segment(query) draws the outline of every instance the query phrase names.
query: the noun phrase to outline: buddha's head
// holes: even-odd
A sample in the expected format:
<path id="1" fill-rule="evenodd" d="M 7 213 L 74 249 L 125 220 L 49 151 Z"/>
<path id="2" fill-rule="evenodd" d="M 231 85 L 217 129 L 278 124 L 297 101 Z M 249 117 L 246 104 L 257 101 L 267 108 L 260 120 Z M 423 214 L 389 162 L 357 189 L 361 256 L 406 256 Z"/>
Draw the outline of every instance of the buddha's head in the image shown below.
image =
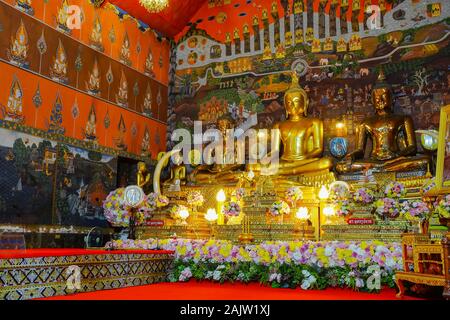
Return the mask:
<path id="1" fill-rule="evenodd" d="M 141 172 L 145 172 L 147 170 L 146 165 L 144 162 L 139 162 L 138 165 L 138 171 Z"/>
<path id="2" fill-rule="evenodd" d="M 306 91 L 299 86 L 297 73 L 296 75 L 295 71 L 292 76 L 292 83 L 289 89 L 285 93 L 284 99 L 284 103 L 286 111 L 287 118 L 295 120 L 302 116 L 306 117 L 307 115 L 309 101 L 307 95 Z"/>
<path id="3" fill-rule="evenodd" d="M 392 102 L 392 92 L 390 87 L 385 81 L 385 77 L 383 72 L 381 71 L 378 77 L 377 82 L 372 91 L 372 102 L 375 108 L 377 113 L 383 112 L 391 112 Z"/>

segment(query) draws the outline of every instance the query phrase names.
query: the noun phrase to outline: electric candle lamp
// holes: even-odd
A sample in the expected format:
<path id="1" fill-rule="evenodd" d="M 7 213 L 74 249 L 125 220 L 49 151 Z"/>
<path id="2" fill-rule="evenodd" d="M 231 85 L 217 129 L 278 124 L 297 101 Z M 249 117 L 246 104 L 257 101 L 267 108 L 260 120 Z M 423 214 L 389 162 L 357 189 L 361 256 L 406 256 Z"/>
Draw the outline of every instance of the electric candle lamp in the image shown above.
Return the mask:
<path id="1" fill-rule="evenodd" d="M 298 209 L 296 214 L 296 218 L 300 220 L 305 221 L 309 219 L 309 217 L 310 217 L 308 208 L 304 207 L 302 207 Z"/>
<path id="2" fill-rule="evenodd" d="M 325 185 L 323 185 L 320 190 L 319 195 L 319 199 L 324 200 L 328 199 L 329 197 L 329 192 Z"/>
<path id="3" fill-rule="evenodd" d="M 217 209 L 218 219 L 217 221 L 218 225 L 223 225 L 224 223 L 224 215 L 223 211 L 224 203 L 226 199 L 225 191 L 222 189 L 217 193 L 216 197 L 217 203 Z"/>
<path id="4" fill-rule="evenodd" d="M 180 218 L 184 221 L 182 223 L 183 225 L 187 224 L 186 220 L 189 216 L 189 211 L 186 209 L 184 209 L 179 212 L 179 214 Z"/>
<path id="5" fill-rule="evenodd" d="M 206 214 L 205 217 L 206 220 L 211 223 L 215 222 L 218 218 L 218 215 L 215 209 L 209 208 L 211 209 L 208 209 Z"/>

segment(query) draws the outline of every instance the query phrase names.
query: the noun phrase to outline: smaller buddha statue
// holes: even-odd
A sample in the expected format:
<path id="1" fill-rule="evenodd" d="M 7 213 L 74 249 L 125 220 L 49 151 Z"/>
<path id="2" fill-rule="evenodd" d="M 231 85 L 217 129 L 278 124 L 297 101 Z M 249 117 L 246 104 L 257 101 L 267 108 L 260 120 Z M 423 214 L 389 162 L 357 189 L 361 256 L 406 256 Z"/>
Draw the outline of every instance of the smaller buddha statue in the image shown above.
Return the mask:
<path id="1" fill-rule="evenodd" d="M 125 64 L 129 66 L 131 66 L 130 53 L 130 43 L 128 35 L 128 33 L 125 33 L 125 34 L 121 48 L 120 53 L 120 61 Z"/>
<path id="2" fill-rule="evenodd" d="M 155 77 L 154 68 L 153 57 L 153 55 L 150 49 L 149 52 L 145 61 L 145 68 L 144 72 L 147 76 L 154 77 Z"/>
<path id="3" fill-rule="evenodd" d="M 84 132 L 86 142 L 87 141 L 95 141 L 97 140 L 96 133 L 96 117 L 95 106 L 92 104 L 87 123 Z"/>
<path id="4" fill-rule="evenodd" d="M 181 157 L 180 153 L 176 153 L 171 157 L 172 159 L 172 165 L 170 169 L 170 178 L 164 182 L 164 186 L 170 187 L 169 188 L 169 190 L 174 191 L 180 191 L 180 186 L 186 184 L 186 168 L 183 162 L 182 155 Z"/>
<path id="5" fill-rule="evenodd" d="M 151 117 L 153 116 L 152 111 L 152 93 L 151 89 L 150 84 L 148 84 L 144 98 L 143 114 L 149 117 Z"/>
<path id="6" fill-rule="evenodd" d="M 50 70 L 50 74 L 53 80 L 63 83 L 67 83 L 68 82 L 67 73 L 68 64 L 66 52 L 60 39 L 59 38 L 59 43 L 57 49 L 56 55 L 53 60 L 53 63 Z"/>
<path id="7" fill-rule="evenodd" d="M 336 165 L 336 171 L 341 174 L 350 173 L 359 173 L 366 172 L 370 169 L 373 172 L 392 172 L 418 170 L 422 169 L 426 170 L 430 161 L 429 155 L 416 155 L 417 151 L 417 146 L 413 120 L 409 116 L 393 114 L 392 109 L 393 102 L 392 92 L 389 85 L 385 81 L 385 77 L 382 71 L 379 75 L 377 82 L 372 91 L 372 103 L 375 109 L 375 115 L 366 119 L 357 126 L 355 151 L 347 156 L 344 160 Z M 366 146 L 369 139 L 373 142 L 368 158 L 365 157 L 366 151 Z"/>
<path id="8" fill-rule="evenodd" d="M 21 87 L 19 81 L 15 75 L 10 90 L 10 92 L 6 108 L 6 115 L 5 120 L 22 123 L 24 119 L 22 112 L 23 108 L 23 92 Z"/>
<path id="9" fill-rule="evenodd" d="M 276 50 L 276 57 L 277 59 L 281 59 L 285 58 L 286 52 L 285 48 L 283 43 L 279 43 Z"/>
<path id="10" fill-rule="evenodd" d="M 116 102 L 121 106 L 127 108 L 128 106 L 128 85 L 126 77 L 123 71 L 122 69 L 119 90 L 118 94 L 116 94 Z"/>
<path id="11" fill-rule="evenodd" d="M 61 7 L 59 8 L 58 13 L 56 18 L 57 22 L 57 29 L 62 31 L 65 33 L 70 34 L 71 30 L 67 27 L 67 22 L 69 15 L 69 5 L 68 0 L 64 0 Z"/>
<path id="12" fill-rule="evenodd" d="M 96 16 L 92 30 L 89 38 L 90 40 L 90 46 L 96 50 L 97 50 L 103 53 L 104 49 L 102 42 L 102 28 L 99 16 Z"/>
<path id="13" fill-rule="evenodd" d="M 232 160 L 237 160 L 236 149 L 235 147 L 235 152 L 230 154 L 226 148 L 228 136 L 227 134 L 227 130 L 232 128 L 232 121 L 226 116 L 222 116 L 217 121 L 217 126 L 223 138 L 223 155 L 214 155 L 216 158 L 222 156 L 222 161 L 216 161 L 216 163 L 207 165 L 209 164 L 199 165 L 189 176 L 189 180 L 195 184 L 215 184 L 219 183 L 228 184 L 233 184 L 238 182 L 242 174 L 241 169 L 244 169 L 244 166 Z M 236 141 L 234 141 L 235 145 Z"/>
<path id="14" fill-rule="evenodd" d="M 262 60 L 271 60 L 272 58 L 272 51 L 269 43 L 266 43 L 264 49 Z"/>
<path id="15" fill-rule="evenodd" d="M 100 74 L 98 66 L 98 62 L 96 58 L 92 71 L 92 72 L 89 73 L 89 80 L 86 84 L 86 89 L 89 94 L 96 96 L 100 96 L 101 93 L 100 88 Z"/>
<path id="16" fill-rule="evenodd" d="M 24 24 L 22 20 L 21 21 L 18 29 L 16 32 L 15 37 L 11 37 L 11 43 L 10 48 L 7 52 L 7 55 L 10 62 L 21 67 L 26 68 L 30 67 L 28 61 L 27 63 L 29 45 L 28 41 L 29 41 L 27 32 Z"/>
<path id="17" fill-rule="evenodd" d="M 143 162 L 139 162 L 138 164 L 137 181 L 137 185 L 143 189 L 146 194 L 149 193 L 148 190 L 150 186 L 151 175 L 150 174 L 145 163 Z"/>
<path id="18" fill-rule="evenodd" d="M 150 135 L 147 125 L 145 128 L 144 135 L 141 146 L 141 155 L 144 156 L 150 156 Z"/>

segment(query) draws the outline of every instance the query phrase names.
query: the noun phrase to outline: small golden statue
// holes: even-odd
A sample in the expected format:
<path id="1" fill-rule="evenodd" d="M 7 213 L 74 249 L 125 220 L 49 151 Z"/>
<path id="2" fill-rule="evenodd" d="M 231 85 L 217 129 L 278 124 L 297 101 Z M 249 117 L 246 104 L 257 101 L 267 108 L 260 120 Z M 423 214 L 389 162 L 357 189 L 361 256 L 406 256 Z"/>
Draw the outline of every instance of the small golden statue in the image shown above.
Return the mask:
<path id="1" fill-rule="evenodd" d="M 284 98 L 284 103 L 287 115 L 287 120 L 275 124 L 274 129 L 278 129 L 275 133 L 273 146 L 276 148 L 270 152 L 273 154 L 280 152 L 282 145 L 283 151 L 278 163 L 273 163 L 268 166 L 263 166 L 259 163 L 253 164 L 249 164 L 247 169 L 257 173 L 268 170 L 268 172 L 273 173 L 279 176 L 288 176 L 301 175 L 307 173 L 313 173 L 328 170 L 333 166 L 332 160 L 326 157 L 321 158 L 323 151 L 323 124 L 322 120 L 314 118 L 307 118 L 308 104 L 308 100 L 307 93 L 298 85 L 298 77 L 295 72 L 292 77 L 292 83 L 290 87 L 286 92 Z"/>
<path id="2" fill-rule="evenodd" d="M 145 193 L 149 193 L 145 190 L 149 188 L 148 187 L 150 183 L 151 176 L 149 172 L 148 171 L 146 164 L 143 162 L 139 162 L 138 164 L 137 181 L 137 185 L 143 189 Z"/>
<path id="3" fill-rule="evenodd" d="M 67 83 L 68 81 L 67 73 L 68 63 L 67 56 L 63 45 L 61 41 L 61 39 L 59 39 L 56 55 L 53 60 L 53 64 L 50 69 L 50 76 L 51 76 L 53 80 L 63 83 Z"/>
<path id="4" fill-rule="evenodd" d="M 186 168 L 183 162 L 182 155 L 181 157 L 180 153 L 175 153 L 172 157 L 172 162 L 173 164 L 170 171 L 170 179 L 166 180 L 164 183 L 165 186 L 168 186 L 170 191 L 180 191 L 181 189 L 180 190 L 181 185 L 185 185 L 186 183 Z"/>
<path id="5" fill-rule="evenodd" d="M 121 75 L 119 90 L 119 92 L 120 93 L 116 94 L 116 102 L 121 106 L 127 108 L 128 106 L 128 85 L 126 77 L 123 71 L 123 69 Z"/>
<path id="6" fill-rule="evenodd" d="M 16 32 L 15 37 L 11 37 L 11 43 L 10 48 L 7 52 L 7 55 L 10 62 L 21 67 L 26 68 L 30 67 L 28 60 L 27 62 L 29 45 L 28 40 L 28 35 L 24 24 L 21 19 L 18 30 Z"/>
<path id="7" fill-rule="evenodd" d="M 87 90 L 89 94 L 96 96 L 100 96 L 100 74 L 98 66 L 98 62 L 96 58 L 95 60 L 92 72 L 89 73 L 89 80 L 86 84 L 86 90 Z"/>
<path id="8" fill-rule="evenodd" d="M 374 172 L 387 172 L 406 171 L 422 169 L 426 169 L 431 159 L 425 155 L 416 156 L 417 150 L 417 146 L 413 121 L 410 116 L 398 115 L 392 114 L 392 93 L 390 87 L 385 81 L 385 77 L 382 71 L 379 75 L 377 83 L 372 92 L 372 102 L 376 110 L 376 114 L 362 122 L 357 128 L 356 143 L 355 151 L 347 156 L 345 160 L 336 165 L 336 171 L 342 174 L 356 172 L 361 173 L 370 169 Z M 370 137 L 373 142 L 369 157 L 365 159 L 366 143 Z"/>

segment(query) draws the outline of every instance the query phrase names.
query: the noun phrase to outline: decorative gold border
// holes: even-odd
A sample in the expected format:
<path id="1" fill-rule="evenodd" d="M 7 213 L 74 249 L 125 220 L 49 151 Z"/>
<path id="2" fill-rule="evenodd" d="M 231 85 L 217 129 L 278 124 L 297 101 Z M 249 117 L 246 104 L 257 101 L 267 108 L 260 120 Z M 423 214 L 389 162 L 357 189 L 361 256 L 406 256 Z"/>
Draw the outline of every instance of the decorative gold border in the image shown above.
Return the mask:
<path id="1" fill-rule="evenodd" d="M 445 156 L 445 137 L 447 129 L 447 122 L 450 117 L 450 104 L 441 108 L 440 119 L 439 135 L 438 146 L 437 163 L 436 174 L 436 191 L 440 193 L 441 192 L 450 192 L 450 183 L 448 186 L 444 186 L 443 183 L 444 162 Z"/>

